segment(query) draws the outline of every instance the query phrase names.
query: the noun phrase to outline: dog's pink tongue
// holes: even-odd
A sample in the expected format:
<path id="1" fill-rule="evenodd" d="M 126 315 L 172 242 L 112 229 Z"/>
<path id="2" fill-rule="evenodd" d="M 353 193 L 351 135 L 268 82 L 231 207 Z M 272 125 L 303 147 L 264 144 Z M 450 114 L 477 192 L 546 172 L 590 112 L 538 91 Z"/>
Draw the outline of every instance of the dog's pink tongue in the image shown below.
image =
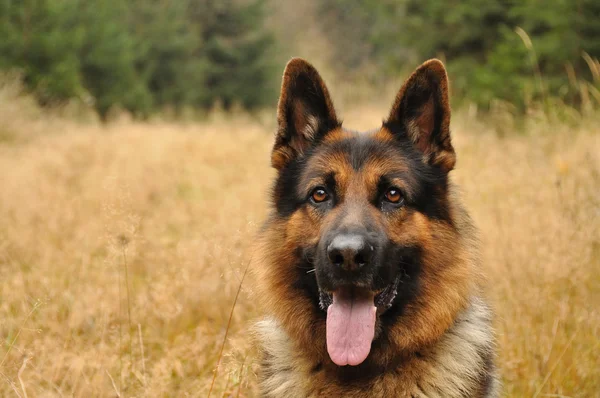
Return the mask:
<path id="1" fill-rule="evenodd" d="M 374 304 L 374 296 L 370 294 L 353 294 L 347 290 L 343 290 L 333 293 L 333 302 L 327 310 L 326 333 L 327 347 L 330 357 L 335 364 L 339 366 L 349 365 L 354 366 L 358 365 L 366 359 L 370 351 L 375 329 L 376 311 Z"/>

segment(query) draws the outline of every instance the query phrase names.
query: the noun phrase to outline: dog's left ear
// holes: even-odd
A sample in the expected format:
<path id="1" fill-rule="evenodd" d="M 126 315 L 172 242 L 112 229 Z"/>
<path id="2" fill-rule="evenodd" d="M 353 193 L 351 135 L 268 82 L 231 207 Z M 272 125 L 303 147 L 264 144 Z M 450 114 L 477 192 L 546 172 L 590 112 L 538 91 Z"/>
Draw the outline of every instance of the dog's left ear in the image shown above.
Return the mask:
<path id="1" fill-rule="evenodd" d="M 450 108 L 448 96 L 448 80 L 446 71 L 442 62 L 436 59 L 432 59 L 422 64 L 409 78 L 404 84 L 397 95 L 389 116 L 384 124 L 393 134 L 407 137 L 423 155 L 425 162 L 439 167 L 446 172 L 453 170 L 455 163 L 455 152 L 451 143 L 450 132 Z"/>
<path id="2" fill-rule="evenodd" d="M 327 133 L 340 125 L 337 119 L 335 111 L 326 86 L 316 69 L 308 62 L 300 58 L 294 58 L 287 64 L 284 72 L 277 114 L 278 128 L 271 158 L 273 168 L 280 170 L 292 160 L 303 155 L 307 150 L 318 143 Z"/>

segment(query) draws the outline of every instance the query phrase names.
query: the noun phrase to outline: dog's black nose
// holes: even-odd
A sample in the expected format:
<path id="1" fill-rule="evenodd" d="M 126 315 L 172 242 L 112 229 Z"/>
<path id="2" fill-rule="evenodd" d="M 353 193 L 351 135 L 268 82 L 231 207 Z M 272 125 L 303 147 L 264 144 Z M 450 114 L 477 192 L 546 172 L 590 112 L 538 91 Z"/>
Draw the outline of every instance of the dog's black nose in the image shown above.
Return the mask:
<path id="1" fill-rule="evenodd" d="M 327 249 L 327 254 L 330 261 L 334 266 L 338 266 L 347 271 L 355 271 L 366 265 L 370 262 L 374 248 L 369 244 L 364 236 L 357 234 L 342 234 L 334 237 Z"/>

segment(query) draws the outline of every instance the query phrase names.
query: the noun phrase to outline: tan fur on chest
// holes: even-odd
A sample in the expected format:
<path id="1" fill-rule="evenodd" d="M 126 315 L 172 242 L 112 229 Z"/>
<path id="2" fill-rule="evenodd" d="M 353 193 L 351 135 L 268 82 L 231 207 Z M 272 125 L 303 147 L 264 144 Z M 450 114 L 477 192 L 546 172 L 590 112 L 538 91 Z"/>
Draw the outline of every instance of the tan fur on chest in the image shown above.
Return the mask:
<path id="1" fill-rule="evenodd" d="M 473 298 L 468 308 L 458 316 L 455 323 L 442 337 L 437 343 L 420 351 L 419 355 L 411 355 L 395 368 L 388 370 L 364 383 L 343 383 L 325 366 L 319 369 L 296 349 L 282 328 L 272 319 L 265 319 L 257 325 L 258 336 L 261 341 L 263 359 L 260 385 L 265 397 L 276 398 L 283 397 L 296 398 L 341 396 L 349 397 L 498 397 L 498 382 L 495 377 L 492 361 L 493 357 L 493 335 L 490 324 L 490 311 L 480 299 Z"/>

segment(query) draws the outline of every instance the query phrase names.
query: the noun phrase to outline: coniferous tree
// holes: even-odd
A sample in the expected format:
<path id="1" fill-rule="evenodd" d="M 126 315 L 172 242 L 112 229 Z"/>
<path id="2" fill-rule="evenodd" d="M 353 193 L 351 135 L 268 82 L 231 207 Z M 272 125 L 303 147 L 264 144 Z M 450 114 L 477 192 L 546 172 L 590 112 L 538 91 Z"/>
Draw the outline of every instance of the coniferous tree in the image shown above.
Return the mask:
<path id="1" fill-rule="evenodd" d="M 134 0 L 127 2 L 115 2 L 111 0 L 24 0 L 0 2 L 0 70 L 17 69 L 21 71 L 25 85 L 34 93 L 42 105 L 56 104 L 75 98 L 92 103 L 104 120 L 112 107 L 127 109 L 137 116 L 144 117 L 165 107 L 172 107 L 178 110 L 185 106 L 207 108 L 220 99 L 227 108 L 236 102 L 248 108 L 255 108 L 271 102 L 274 97 L 273 83 L 277 80 L 271 69 L 270 51 L 274 43 L 273 37 L 264 27 L 264 0 L 214 2 L 205 0 Z"/>
<path id="2" fill-rule="evenodd" d="M 200 100 L 201 106 L 210 106 L 218 99 L 227 110 L 236 102 L 248 108 L 255 108 L 275 101 L 274 81 L 270 50 L 273 46 L 274 39 L 270 32 L 262 28 L 265 15 L 264 0 L 253 0 L 241 3 L 234 0 L 226 0 L 218 2 L 207 0 L 200 0 L 193 3 L 191 18 L 200 29 L 203 43 L 201 51 L 206 63 L 204 93 Z"/>
<path id="3" fill-rule="evenodd" d="M 151 110 L 152 98 L 144 82 L 136 72 L 134 65 L 136 59 L 135 42 L 127 26 L 127 7 L 124 3 L 114 2 L 110 0 L 77 0 L 78 6 L 78 14 L 84 35 L 84 44 L 77 55 L 81 62 L 80 73 L 83 78 L 85 87 L 93 99 L 94 105 L 100 116 L 105 119 L 110 109 L 114 107 L 124 108 L 139 116 L 148 115 Z"/>
<path id="4" fill-rule="evenodd" d="M 58 103 L 82 94 L 84 90 L 79 72 L 80 61 L 77 55 L 82 44 L 83 34 L 77 22 L 76 8 L 72 2 L 57 2 L 50 0 L 41 0 L 37 1 L 25 0 L 21 2 L 0 2 L 0 69 L 17 69 L 22 73 L 25 84 L 35 93 L 42 104 Z"/>
<path id="5" fill-rule="evenodd" d="M 192 24 L 188 16 L 188 1 L 137 0 L 130 3 L 130 29 L 135 39 L 137 55 L 135 65 L 137 71 L 144 80 L 148 89 L 152 95 L 154 106 L 160 108 L 167 106 L 172 106 L 177 110 L 186 105 L 196 104 L 203 91 L 204 77 L 204 61 L 199 53 L 201 42 L 198 27 Z"/>

